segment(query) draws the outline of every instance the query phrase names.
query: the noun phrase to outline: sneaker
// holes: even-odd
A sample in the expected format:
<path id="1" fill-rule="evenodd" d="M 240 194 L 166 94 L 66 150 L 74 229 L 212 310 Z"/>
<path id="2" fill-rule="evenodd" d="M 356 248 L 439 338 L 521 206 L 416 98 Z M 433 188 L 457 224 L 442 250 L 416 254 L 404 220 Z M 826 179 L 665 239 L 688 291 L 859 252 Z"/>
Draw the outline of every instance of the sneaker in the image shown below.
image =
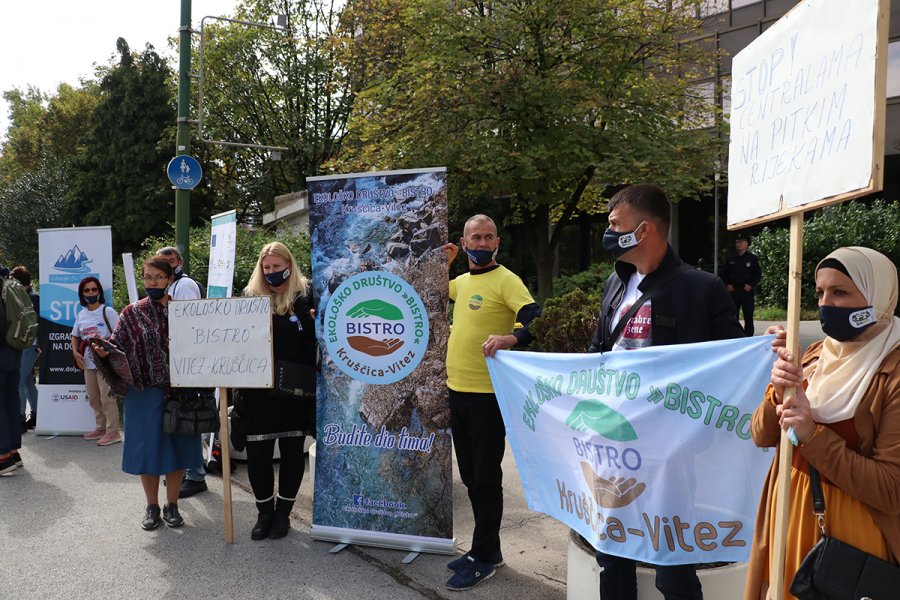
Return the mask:
<path id="1" fill-rule="evenodd" d="M 451 571 L 456 572 L 465 565 L 470 554 L 468 552 L 450 562 L 447 564 L 447 568 Z M 492 564 L 495 569 L 504 566 L 505 564 L 501 551 L 497 550 L 488 564 Z"/>
<path id="2" fill-rule="evenodd" d="M 179 494 L 179 499 L 187 498 L 202 492 L 207 491 L 208 487 L 205 480 L 196 481 L 187 479 L 185 479 L 182 484 Z"/>
<path id="3" fill-rule="evenodd" d="M 117 431 L 106 433 L 106 434 L 96 442 L 98 446 L 106 446 L 121 442 L 122 440 L 121 434 Z"/>
<path id="4" fill-rule="evenodd" d="M 16 470 L 17 466 L 16 461 L 14 456 L 10 455 L 5 459 L 0 460 L 0 476 L 10 474 Z"/>
<path id="5" fill-rule="evenodd" d="M 149 504 L 146 508 L 144 517 L 142 521 L 142 528 L 148 531 L 156 529 L 160 524 L 160 508 L 158 504 Z"/>
<path id="6" fill-rule="evenodd" d="M 84 434 L 83 439 L 91 441 L 101 439 L 105 434 L 104 430 L 95 429 L 95 430 L 88 433 Z"/>
<path id="7" fill-rule="evenodd" d="M 467 556 L 465 562 L 447 582 L 446 587 L 452 591 L 462 591 L 470 589 L 485 580 L 490 578 L 496 573 L 496 569 L 490 564 L 479 562 L 471 556 Z"/>
<path id="8" fill-rule="evenodd" d="M 176 528 L 180 527 L 184 524 L 184 520 L 180 515 L 178 509 L 177 504 L 166 504 L 163 509 L 163 519 L 167 527 L 172 528 Z"/>
<path id="9" fill-rule="evenodd" d="M 23 468 L 24 466 L 23 461 L 20 454 L 18 452 L 14 452 L 11 457 L 14 461 L 17 468 Z"/>

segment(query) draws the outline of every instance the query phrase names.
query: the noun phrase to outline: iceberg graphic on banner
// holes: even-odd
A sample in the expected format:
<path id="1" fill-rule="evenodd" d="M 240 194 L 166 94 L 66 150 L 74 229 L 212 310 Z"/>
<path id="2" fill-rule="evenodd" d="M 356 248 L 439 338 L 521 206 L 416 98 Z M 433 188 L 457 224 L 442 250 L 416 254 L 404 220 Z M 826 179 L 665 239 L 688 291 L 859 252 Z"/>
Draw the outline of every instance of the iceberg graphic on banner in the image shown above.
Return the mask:
<path id="1" fill-rule="evenodd" d="M 71 273 L 87 273 L 91 270 L 88 266 L 92 261 L 76 244 L 64 255 L 60 255 L 54 264 L 54 268 L 60 271 Z"/>

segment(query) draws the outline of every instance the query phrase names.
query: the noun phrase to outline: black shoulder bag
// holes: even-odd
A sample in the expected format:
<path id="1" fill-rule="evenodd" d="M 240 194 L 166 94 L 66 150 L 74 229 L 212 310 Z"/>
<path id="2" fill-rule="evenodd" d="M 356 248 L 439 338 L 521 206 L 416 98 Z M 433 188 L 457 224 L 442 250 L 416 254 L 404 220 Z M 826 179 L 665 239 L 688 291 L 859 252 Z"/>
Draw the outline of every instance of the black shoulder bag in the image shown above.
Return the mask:
<path id="1" fill-rule="evenodd" d="M 219 416 L 216 406 L 215 394 L 213 388 L 172 388 L 171 393 L 166 402 L 163 418 L 163 431 L 168 434 L 196 434 L 216 432 L 219 430 Z"/>
<path id="2" fill-rule="evenodd" d="M 293 399 L 310 401 L 314 402 L 316 397 L 316 381 L 317 371 L 316 367 L 301 363 L 297 363 L 276 359 L 274 366 L 274 378 L 272 394 L 276 398 L 292 400 Z M 298 297 L 294 304 L 293 310 L 297 319 L 298 327 L 301 327 L 299 319 L 301 312 L 309 310 L 304 298 Z"/>
<path id="3" fill-rule="evenodd" d="M 790 593 L 802 600 L 888 600 L 897 597 L 900 592 L 900 570 L 897 566 L 825 534 L 825 504 L 818 471 L 810 463 L 809 468 L 812 500 L 820 532 L 820 539 L 803 560 L 791 584 Z"/>

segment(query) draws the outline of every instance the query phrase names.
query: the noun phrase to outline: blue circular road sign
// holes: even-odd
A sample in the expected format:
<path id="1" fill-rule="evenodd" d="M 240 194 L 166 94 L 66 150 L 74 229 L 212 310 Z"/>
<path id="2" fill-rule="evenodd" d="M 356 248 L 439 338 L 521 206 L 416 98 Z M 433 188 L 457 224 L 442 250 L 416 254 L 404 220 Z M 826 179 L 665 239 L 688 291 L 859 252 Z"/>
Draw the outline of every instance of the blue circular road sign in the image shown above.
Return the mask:
<path id="1" fill-rule="evenodd" d="M 189 190 L 195 188 L 200 182 L 202 178 L 202 169 L 198 161 L 189 155 L 180 155 L 173 158 L 167 166 L 167 175 L 172 184 L 179 189 L 185 189 Z"/>

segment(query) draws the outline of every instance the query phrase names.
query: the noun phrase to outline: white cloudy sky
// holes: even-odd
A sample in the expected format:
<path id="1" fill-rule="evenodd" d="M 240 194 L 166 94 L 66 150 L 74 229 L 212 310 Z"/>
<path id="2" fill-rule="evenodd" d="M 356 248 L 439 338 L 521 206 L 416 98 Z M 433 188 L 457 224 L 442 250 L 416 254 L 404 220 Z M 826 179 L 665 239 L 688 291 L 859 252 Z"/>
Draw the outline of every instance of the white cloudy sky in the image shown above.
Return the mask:
<path id="1" fill-rule="evenodd" d="M 105 64 L 116 51 L 115 45 L 117 38 L 124 37 L 132 49 L 142 49 L 148 41 L 162 54 L 172 54 L 166 38 L 176 35 L 180 22 L 180 0 L 0 0 L 0 90 L 5 91 L 14 87 L 25 88 L 30 84 L 46 92 L 54 92 L 60 83 L 78 84 L 79 78 L 93 75 L 95 64 Z M 209 15 L 222 16 L 232 12 L 236 0 L 192 0 L 192 26 L 199 30 L 201 17 Z M 8 104 L 0 98 L 0 136 L 4 137 L 8 126 Z"/>

